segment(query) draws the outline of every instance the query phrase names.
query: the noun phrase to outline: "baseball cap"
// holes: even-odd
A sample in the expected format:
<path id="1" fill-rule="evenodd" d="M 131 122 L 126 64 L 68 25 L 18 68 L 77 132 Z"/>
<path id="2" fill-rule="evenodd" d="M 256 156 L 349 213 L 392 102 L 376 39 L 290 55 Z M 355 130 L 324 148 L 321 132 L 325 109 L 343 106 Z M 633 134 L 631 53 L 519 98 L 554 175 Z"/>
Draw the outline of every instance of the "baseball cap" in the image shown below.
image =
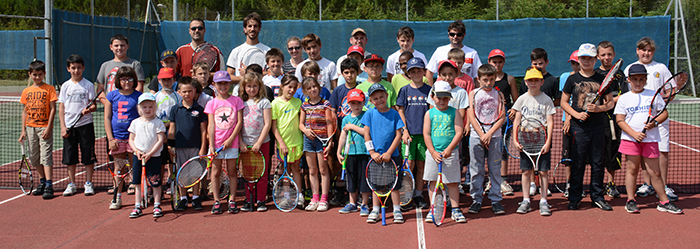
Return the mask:
<path id="1" fill-rule="evenodd" d="M 162 79 L 173 78 L 175 77 L 175 70 L 172 68 L 161 68 L 158 75 L 158 79 Z"/>
<path id="2" fill-rule="evenodd" d="M 444 65 L 448 65 L 456 69 L 457 67 L 456 63 L 454 61 L 448 60 L 442 60 L 444 61 L 440 61 L 438 67 L 438 72 Z"/>
<path id="3" fill-rule="evenodd" d="M 168 49 L 161 52 L 160 56 L 160 60 L 162 61 L 169 57 L 177 58 L 175 51 L 171 50 Z"/>
<path id="4" fill-rule="evenodd" d="M 364 56 L 364 49 L 362 47 L 358 46 L 353 46 L 349 47 L 347 52 L 346 55 L 348 55 L 354 52 L 359 53 L 363 58 Z"/>
<path id="5" fill-rule="evenodd" d="M 452 97 L 451 92 L 452 88 L 448 82 L 440 80 L 441 81 L 436 81 L 433 86 L 433 92 L 438 98 L 447 97 Z"/>
<path id="6" fill-rule="evenodd" d="M 579 62 L 578 57 L 578 50 L 576 50 L 572 52 L 568 61 L 566 62 L 568 63 L 572 61 L 574 61 L 578 63 Z"/>
<path id="7" fill-rule="evenodd" d="M 353 30 L 351 34 L 351 36 L 353 36 L 357 33 L 360 32 L 364 34 L 366 37 L 367 35 L 367 34 L 364 29 L 360 28 L 357 28 Z"/>
<path id="8" fill-rule="evenodd" d="M 138 99 L 138 104 L 140 104 L 144 101 L 154 101 L 155 103 L 156 99 L 155 96 L 151 93 L 150 92 L 146 92 L 146 93 L 141 94 Z"/>
<path id="9" fill-rule="evenodd" d="M 498 56 L 503 57 L 504 60 L 506 58 L 504 52 L 502 50 L 498 49 L 494 49 L 489 53 L 488 58 L 489 59 L 493 57 Z"/>
<path id="10" fill-rule="evenodd" d="M 230 82 L 231 80 L 229 73 L 226 71 L 216 71 L 213 77 L 213 82 Z"/>
<path id="11" fill-rule="evenodd" d="M 407 63 L 407 71 L 410 71 L 410 69 L 415 68 L 421 68 L 421 69 L 425 68 L 425 64 L 424 64 L 423 60 L 417 57 L 413 57 L 415 58 L 411 58 Z"/>
<path id="12" fill-rule="evenodd" d="M 578 56 L 585 56 L 596 57 L 597 53 L 596 46 L 590 43 L 583 43 L 585 44 L 581 44 L 578 51 Z"/>
<path id="13" fill-rule="evenodd" d="M 385 63 L 385 60 L 380 56 L 376 54 L 370 54 L 372 55 L 367 55 L 365 58 L 365 63 L 366 63 L 370 62 L 375 61 L 379 62 L 383 64 Z"/>
<path id="14" fill-rule="evenodd" d="M 365 97 L 363 92 L 361 91 L 363 90 L 357 89 L 356 88 L 351 90 L 350 90 L 347 95 L 347 100 L 348 102 L 353 101 L 358 101 L 363 102 L 365 101 Z"/>
<path id="15" fill-rule="evenodd" d="M 378 84 L 373 84 L 373 85 L 369 87 L 368 92 L 369 95 L 371 96 L 374 92 L 378 91 L 382 91 L 386 92 L 386 90 L 383 85 L 376 83 Z"/>
<path id="16" fill-rule="evenodd" d="M 543 75 L 542 75 L 541 71 L 534 67 L 528 70 L 527 70 L 525 75 L 524 80 L 535 79 L 543 79 Z"/>
<path id="17" fill-rule="evenodd" d="M 628 75 L 648 74 L 646 69 L 643 65 L 639 64 L 635 64 L 631 65 L 628 71 Z"/>

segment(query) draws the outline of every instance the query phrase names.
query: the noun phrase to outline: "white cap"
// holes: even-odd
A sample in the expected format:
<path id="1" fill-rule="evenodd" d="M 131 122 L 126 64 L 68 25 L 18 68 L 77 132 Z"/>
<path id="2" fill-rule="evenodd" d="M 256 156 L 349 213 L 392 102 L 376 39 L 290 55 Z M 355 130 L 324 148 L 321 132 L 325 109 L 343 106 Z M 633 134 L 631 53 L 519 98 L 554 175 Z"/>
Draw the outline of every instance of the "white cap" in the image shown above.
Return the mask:
<path id="1" fill-rule="evenodd" d="M 452 97 L 451 92 L 452 88 L 448 82 L 440 80 L 440 81 L 435 82 L 433 86 L 433 92 L 436 96 L 440 98 L 443 97 Z"/>
<path id="2" fill-rule="evenodd" d="M 596 46 L 590 43 L 585 43 L 581 45 L 580 46 L 578 52 L 578 56 L 585 56 L 596 57 L 597 53 Z"/>

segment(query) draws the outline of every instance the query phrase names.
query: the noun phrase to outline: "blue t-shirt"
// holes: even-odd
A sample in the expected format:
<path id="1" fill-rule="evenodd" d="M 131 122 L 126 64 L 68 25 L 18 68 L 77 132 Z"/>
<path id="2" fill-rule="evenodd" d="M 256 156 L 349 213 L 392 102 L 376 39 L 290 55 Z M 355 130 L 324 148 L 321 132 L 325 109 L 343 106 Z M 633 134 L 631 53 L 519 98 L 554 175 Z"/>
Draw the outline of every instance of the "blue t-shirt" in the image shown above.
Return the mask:
<path id="1" fill-rule="evenodd" d="M 337 120 L 342 123 L 343 118 L 351 114 L 351 110 L 347 100 L 347 96 L 348 92 L 355 88 L 349 88 L 344 84 L 336 87 L 333 91 L 329 100 L 332 108 L 336 109 Z"/>
<path id="2" fill-rule="evenodd" d="M 356 132 L 352 130 L 350 136 L 348 139 L 350 139 L 350 145 L 348 155 L 368 155 L 368 151 L 365 146 L 364 135 Z M 345 116 L 342 120 L 342 126 L 339 128 L 341 129 L 347 124 L 352 124 L 356 125 L 360 127 L 364 127 L 361 121 L 365 113 L 366 112 L 362 112 L 361 114 L 356 117 L 352 117 L 352 115 Z M 343 144 L 338 146 L 344 146 Z"/>
<path id="3" fill-rule="evenodd" d="M 396 131 L 405 126 L 400 117 L 400 116 L 396 110 L 392 109 L 384 113 L 380 112 L 375 108 L 366 111 L 361 121 L 363 125 L 370 127 L 370 136 L 373 142 L 374 148 L 375 151 L 381 154 L 387 152 L 391 145 L 395 137 Z M 392 154 L 393 158 L 399 156 L 399 150 L 395 149 Z"/>
<path id="4" fill-rule="evenodd" d="M 204 112 L 204 108 L 196 102 L 189 108 L 184 107 L 181 102 L 171 108 L 169 120 L 171 122 L 175 122 L 176 126 L 175 137 L 176 143 L 175 148 L 200 148 L 201 144 L 201 123 L 208 121 L 208 116 Z"/>
<path id="5" fill-rule="evenodd" d="M 559 91 L 563 91 L 563 89 L 568 78 L 571 74 L 571 72 L 564 72 L 559 78 Z M 562 116 L 562 121 L 565 121 L 566 115 L 567 115 L 565 111 L 564 114 Z"/>
<path id="6" fill-rule="evenodd" d="M 429 114 L 431 125 L 431 139 L 434 147 L 436 151 L 441 152 L 445 150 L 450 144 L 455 136 L 454 122 L 455 120 L 455 113 L 456 109 L 452 107 L 448 107 L 445 111 L 441 111 L 436 108 L 429 109 Z"/>
<path id="7" fill-rule="evenodd" d="M 296 92 L 293 97 L 296 98 L 300 99 L 303 103 L 304 102 L 308 101 L 309 97 L 304 94 L 302 90 L 302 88 L 298 88 Z M 327 89 L 325 87 L 321 87 L 321 91 L 320 96 L 325 100 L 330 100 L 331 96 L 331 92 Z"/>
<path id="8" fill-rule="evenodd" d="M 140 116 L 137 107 L 139 96 L 143 93 L 136 91 L 127 96 L 122 95 L 118 90 L 113 90 L 107 94 L 107 99 L 112 105 L 111 111 L 112 115 L 111 122 L 113 135 L 115 139 L 122 140 L 129 140 L 129 133 L 128 129 L 132 121 Z"/>
<path id="9" fill-rule="evenodd" d="M 427 102 L 431 88 L 429 85 L 425 84 L 419 88 L 413 88 L 410 84 L 400 88 L 397 99 L 396 105 L 404 107 L 406 122 L 406 127 L 408 130 L 410 135 L 419 135 L 423 133 L 423 118 L 429 107 Z"/>

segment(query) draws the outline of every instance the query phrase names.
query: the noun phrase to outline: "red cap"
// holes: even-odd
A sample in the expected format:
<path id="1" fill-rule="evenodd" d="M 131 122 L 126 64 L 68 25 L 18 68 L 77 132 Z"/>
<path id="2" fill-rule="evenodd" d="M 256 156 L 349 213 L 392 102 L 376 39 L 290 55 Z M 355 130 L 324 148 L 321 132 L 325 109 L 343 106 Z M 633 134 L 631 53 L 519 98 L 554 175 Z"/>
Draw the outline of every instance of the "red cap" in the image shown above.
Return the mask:
<path id="1" fill-rule="evenodd" d="M 372 54 L 370 55 L 365 57 L 365 63 L 375 61 L 379 62 L 383 64 L 385 63 L 385 60 L 380 56 L 376 54 Z"/>
<path id="2" fill-rule="evenodd" d="M 450 60 L 444 60 L 440 62 L 439 63 L 438 68 L 438 72 L 443 66 L 444 65 L 449 65 L 454 68 L 457 69 L 457 66 L 455 62 Z"/>
<path id="3" fill-rule="evenodd" d="M 572 61 L 574 61 L 578 63 L 579 63 L 578 56 L 578 50 L 574 50 L 570 56 L 569 60 L 566 62 L 568 63 Z"/>
<path id="4" fill-rule="evenodd" d="M 175 72 L 173 68 L 167 68 L 163 67 L 165 68 L 161 68 L 158 75 L 158 79 L 174 78 L 175 76 Z"/>
<path id="5" fill-rule="evenodd" d="M 348 55 L 354 52 L 359 53 L 363 58 L 364 56 L 364 49 L 362 47 L 358 46 L 350 46 L 346 54 Z"/>
<path id="6" fill-rule="evenodd" d="M 504 58 L 504 59 L 506 58 L 504 52 L 502 50 L 498 49 L 494 49 L 489 53 L 488 58 L 489 59 L 496 56 L 500 56 Z"/>
<path id="7" fill-rule="evenodd" d="M 356 101 L 363 102 L 364 104 L 365 99 L 364 92 L 363 94 L 362 90 L 356 88 L 351 90 L 350 90 L 347 95 L 347 100 L 348 102 L 352 101 Z"/>

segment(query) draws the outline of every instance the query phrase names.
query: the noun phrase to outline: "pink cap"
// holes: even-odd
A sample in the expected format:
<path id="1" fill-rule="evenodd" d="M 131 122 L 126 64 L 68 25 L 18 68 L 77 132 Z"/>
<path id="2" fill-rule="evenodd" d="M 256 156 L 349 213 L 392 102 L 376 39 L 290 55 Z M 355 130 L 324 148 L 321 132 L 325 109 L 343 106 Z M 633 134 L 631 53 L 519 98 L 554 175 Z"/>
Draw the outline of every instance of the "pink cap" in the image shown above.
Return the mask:
<path id="1" fill-rule="evenodd" d="M 351 90 L 350 90 L 347 95 L 347 100 L 348 102 L 353 101 L 365 102 L 365 97 L 363 92 L 361 91 L 363 90 L 357 89 L 356 88 Z"/>
<path id="2" fill-rule="evenodd" d="M 579 63 L 578 56 L 578 50 L 574 50 L 570 56 L 569 60 L 566 62 L 568 63 L 572 61 L 574 61 L 578 63 Z"/>
<path id="3" fill-rule="evenodd" d="M 449 65 L 454 68 L 457 69 L 457 66 L 455 62 L 450 60 L 442 60 L 444 61 L 440 61 L 438 66 L 438 70 L 440 70 L 440 68 L 441 68 L 445 65 Z"/>

